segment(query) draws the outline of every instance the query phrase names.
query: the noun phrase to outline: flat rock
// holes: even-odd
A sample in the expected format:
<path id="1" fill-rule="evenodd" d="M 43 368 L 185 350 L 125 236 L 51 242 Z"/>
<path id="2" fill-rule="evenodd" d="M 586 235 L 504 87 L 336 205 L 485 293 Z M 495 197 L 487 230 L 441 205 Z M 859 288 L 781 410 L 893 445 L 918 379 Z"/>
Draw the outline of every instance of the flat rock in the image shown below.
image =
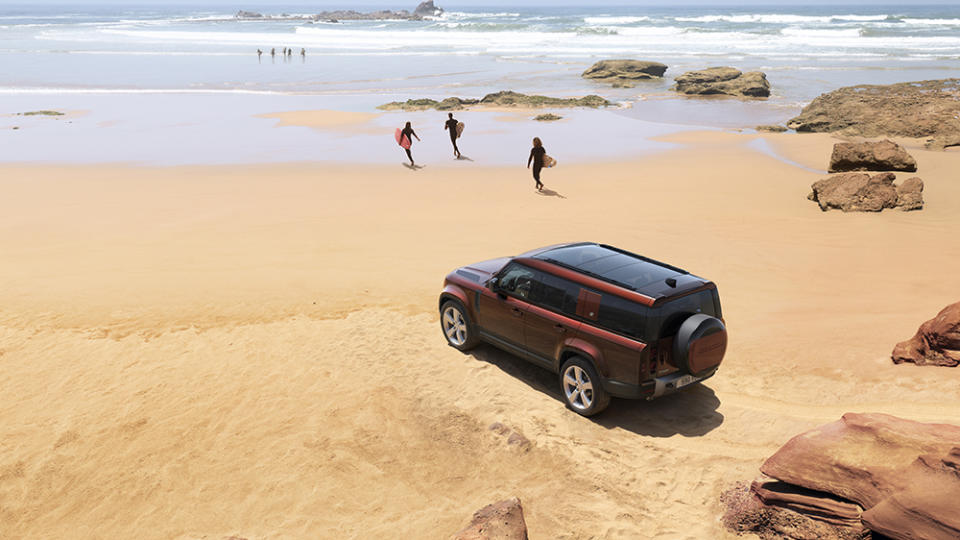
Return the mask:
<path id="1" fill-rule="evenodd" d="M 913 486 L 916 480 L 909 470 L 918 457 L 929 455 L 944 456 L 960 445 L 960 427 L 943 424 L 926 424 L 877 413 L 863 414 L 847 413 L 839 420 L 794 437 L 761 466 L 761 472 L 772 478 L 811 490 L 826 492 L 838 498 L 853 502 L 868 510 L 892 496 Z M 947 500 L 960 501 L 960 476 L 956 476 L 952 490 L 941 494 Z"/>
<path id="2" fill-rule="evenodd" d="M 669 66 L 658 62 L 623 59 L 603 60 L 596 63 L 582 73 L 581 77 L 612 84 L 616 87 L 633 87 L 637 81 L 661 79 Z"/>
<path id="3" fill-rule="evenodd" d="M 614 104 L 599 96 L 592 95 L 576 98 L 558 98 L 539 95 L 529 95 L 511 91 L 502 91 L 486 95 L 480 99 L 450 97 L 440 101 L 428 98 L 410 99 L 404 102 L 397 101 L 381 105 L 377 109 L 390 110 L 419 111 L 423 110 L 434 109 L 443 111 L 460 110 L 470 106 L 497 107 L 548 108 L 568 108 L 577 107 L 596 108 L 610 106 Z"/>
<path id="4" fill-rule="evenodd" d="M 728 528 L 739 533 L 751 533 L 763 540 L 862 540 L 870 533 L 863 528 L 837 526 L 783 506 L 765 504 L 751 485 L 740 484 L 721 495 L 721 502 L 726 509 L 722 519 L 723 524 Z"/>
<path id="5" fill-rule="evenodd" d="M 474 515 L 469 525 L 452 536 L 450 540 L 527 540 L 528 536 L 521 503 L 517 497 L 489 505 L 477 511 Z"/>
<path id="6" fill-rule="evenodd" d="M 864 171 L 902 171 L 913 172 L 917 170 L 916 160 L 900 145 L 889 140 L 872 142 L 846 143 L 838 143 L 834 145 L 829 165 L 828 171 L 832 173 L 837 172 Z"/>
<path id="7" fill-rule="evenodd" d="M 770 97 L 770 85 L 764 73 L 758 71 L 744 73 L 737 69 L 730 67 L 714 67 L 703 70 L 687 72 L 675 78 L 676 83 L 671 90 L 688 95 L 727 95 L 741 97 Z"/>
<path id="8" fill-rule="evenodd" d="M 788 131 L 787 127 L 779 125 L 760 125 L 755 128 L 758 131 L 768 132 L 775 133 L 783 133 Z"/>
<path id="9" fill-rule="evenodd" d="M 897 364 L 908 362 L 920 365 L 926 365 L 955 367 L 960 365 L 960 302 L 946 306 L 936 317 L 922 324 L 912 339 L 897 344 L 892 353 L 892 361 Z"/>
<path id="10" fill-rule="evenodd" d="M 861 518 L 862 511 L 861 507 L 853 503 L 843 501 L 822 492 L 815 492 L 787 483 L 775 481 L 756 481 L 751 484 L 751 490 L 765 505 L 788 509 L 803 514 L 811 519 L 832 525 L 858 531 L 863 529 Z"/>
<path id="11" fill-rule="evenodd" d="M 929 138 L 927 146 L 938 150 L 960 144 L 960 79 L 943 79 L 885 85 L 864 85 L 845 87 L 819 96 L 803 109 L 800 115 L 790 120 L 786 125 L 799 132 L 836 132 L 846 135 L 869 137 L 894 136 L 917 138 Z"/>

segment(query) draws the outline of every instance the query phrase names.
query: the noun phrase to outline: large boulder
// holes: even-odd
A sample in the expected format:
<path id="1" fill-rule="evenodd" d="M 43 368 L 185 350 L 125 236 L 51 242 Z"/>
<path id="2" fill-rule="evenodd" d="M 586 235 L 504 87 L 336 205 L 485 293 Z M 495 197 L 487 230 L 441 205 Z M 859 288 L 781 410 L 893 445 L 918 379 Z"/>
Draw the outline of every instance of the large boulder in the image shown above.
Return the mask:
<path id="1" fill-rule="evenodd" d="M 914 138 L 929 138 L 928 147 L 939 149 L 960 144 L 960 79 L 946 79 L 883 85 L 863 85 L 841 88 L 818 97 L 803 109 L 800 115 L 790 120 L 787 125 L 799 132 L 838 132 L 842 134 L 868 137 L 895 136 Z"/>
<path id="2" fill-rule="evenodd" d="M 920 365 L 926 365 L 955 367 L 960 365 L 960 301 L 946 307 L 933 319 L 922 324 L 912 339 L 897 344 L 892 353 L 892 361 L 897 364 L 908 362 Z"/>
<path id="3" fill-rule="evenodd" d="M 489 505 L 477 511 L 473 516 L 471 523 L 451 537 L 451 540 L 527 540 L 528 536 L 521 503 L 517 497 Z"/>
<path id="4" fill-rule="evenodd" d="M 845 212 L 862 211 L 878 212 L 886 208 L 894 208 L 898 200 L 897 190 L 893 183 L 896 176 L 892 173 L 882 173 L 871 176 L 865 173 L 846 173 L 834 175 L 820 180 L 812 184 L 812 192 L 807 198 L 811 200 L 817 202 L 822 210 L 839 209 Z"/>
<path id="5" fill-rule="evenodd" d="M 899 186 L 896 187 L 897 193 L 897 201 L 896 206 L 900 209 L 905 211 L 918 210 L 922 209 L 924 204 L 922 193 L 924 188 L 923 180 L 918 177 L 911 177 L 905 181 Z"/>
<path id="6" fill-rule="evenodd" d="M 633 87 L 637 81 L 660 79 L 668 68 L 665 64 L 656 62 L 620 59 L 621 60 L 601 60 L 582 73 L 582 78 L 597 80 L 601 82 L 612 84 L 617 87 Z"/>
<path id="7" fill-rule="evenodd" d="M 758 71 L 745 73 L 731 67 L 714 67 L 703 70 L 687 72 L 675 78 L 676 83 L 672 90 L 689 95 L 728 95 L 742 97 L 770 97 L 770 85 L 764 73 Z"/>
<path id="8" fill-rule="evenodd" d="M 416 16 L 424 17 L 425 16 L 436 16 L 444 12 L 443 8 L 436 7 L 433 0 L 428 0 L 420 3 L 416 8 L 413 13 Z"/>
<path id="9" fill-rule="evenodd" d="M 838 143 L 834 145 L 829 165 L 828 171 L 832 173 L 837 172 L 862 171 L 902 171 L 913 172 L 917 170 L 916 160 L 901 146 L 889 140 L 873 142 L 847 143 Z"/>
<path id="10" fill-rule="evenodd" d="M 840 420 L 794 437 L 761 466 L 762 473 L 788 486 L 762 495 L 775 503 L 780 499 L 792 505 L 792 510 L 809 517 L 827 514 L 827 522 L 837 525 L 855 524 L 858 508 L 863 510 L 860 522 L 871 530 L 896 539 L 955 539 L 960 537 L 960 518 L 956 501 L 960 500 L 960 427 L 946 424 L 926 424 L 877 413 L 865 414 L 847 413 Z"/>

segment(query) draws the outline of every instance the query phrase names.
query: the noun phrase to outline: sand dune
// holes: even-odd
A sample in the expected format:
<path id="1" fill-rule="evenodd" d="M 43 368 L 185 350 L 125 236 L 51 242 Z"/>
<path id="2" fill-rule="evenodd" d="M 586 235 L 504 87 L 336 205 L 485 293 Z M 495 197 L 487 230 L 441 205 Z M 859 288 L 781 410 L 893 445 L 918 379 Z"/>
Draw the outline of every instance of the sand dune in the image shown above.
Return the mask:
<path id="1" fill-rule="evenodd" d="M 295 165 L 246 167 L 2 166 L 0 174 L 0 449 L 0 538 L 384 538 L 441 538 L 465 525 L 474 510 L 497 499 L 520 496 L 532 538 L 722 538 L 718 495 L 733 483 L 754 478 L 760 463 L 792 436 L 849 412 L 885 412 L 916 420 L 960 424 L 960 371 L 891 365 L 889 351 L 960 294 L 958 154 L 916 151 L 928 206 L 921 212 L 868 214 L 823 213 L 805 197 L 818 175 L 751 149 L 752 135 L 698 134 L 682 140 L 682 149 L 631 162 L 562 167 L 543 173 L 552 196 L 536 194 L 527 170 L 458 163 L 412 171 L 400 167 Z M 719 375 L 688 392 L 651 402 L 617 401 L 595 421 L 565 411 L 553 376 L 488 346 L 466 356 L 445 345 L 436 322 L 436 296 L 444 273 L 459 265 L 565 240 L 605 241 L 673 263 L 718 282 L 732 341 Z M 772 147 L 809 168 L 826 162 L 832 142 L 827 136 L 769 136 Z M 487 427 L 499 421 L 530 439 L 530 448 L 516 447 Z"/>

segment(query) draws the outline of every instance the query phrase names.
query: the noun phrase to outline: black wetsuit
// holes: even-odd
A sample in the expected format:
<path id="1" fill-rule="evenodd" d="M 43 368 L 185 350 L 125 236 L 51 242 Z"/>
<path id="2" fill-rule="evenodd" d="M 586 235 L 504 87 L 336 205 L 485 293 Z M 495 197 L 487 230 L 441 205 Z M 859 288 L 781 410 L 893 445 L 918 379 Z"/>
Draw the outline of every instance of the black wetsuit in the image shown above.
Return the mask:
<path id="1" fill-rule="evenodd" d="M 405 127 L 401 133 L 401 140 L 405 136 L 410 143 L 412 149 L 413 137 L 416 135 L 412 127 Z M 405 151 L 412 164 L 414 160 L 412 157 L 411 150 L 410 148 L 406 148 Z"/>
<path id="2" fill-rule="evenodd" d="M 533 175 L 538 189 L 543 185 L 540 179 L 540 173 L 544 165 L 544 157 L 546 154 L 544 147 L 540 146 L 541 147 L 532 147 L 530 155 L 528 159 L 528 164 L 533 160 Z"/>
<path id="3" fill-rule="evenodd" d="M 459 157 L 460 153 L 457 144 L 457 127 L 459 122 L 456 120 L 451 118 L 445 122 L 445 129 L 449 130 L 450 139 L 454 149 L 455 154 Z"/>

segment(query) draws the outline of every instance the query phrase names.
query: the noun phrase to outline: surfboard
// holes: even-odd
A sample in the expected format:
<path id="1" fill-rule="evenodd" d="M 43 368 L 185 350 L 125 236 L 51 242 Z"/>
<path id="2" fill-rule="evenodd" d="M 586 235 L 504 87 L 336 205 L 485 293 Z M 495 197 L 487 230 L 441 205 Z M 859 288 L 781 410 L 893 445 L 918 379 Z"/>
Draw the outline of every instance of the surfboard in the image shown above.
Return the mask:
<path id="1" fill-rule="evenodd" d="M 460 138 L 463 132 L 465 125 L 463 122 L 458 122 L 456 128 L 456 135 L 458 139 Z"/>
<path id="2" fill-rule="evenodd" d="M 410 149 L 411 145 L 410 140 L 403 134 L 401 129 L 397 128 L 395 132 L 395 137 L 396 141 L 402 148 L 406 149 Z"/>
<path id="3" fill-rule="evenodd" d="M 554 167 L 558 163 L 556 159 L 548 155 L 544 155 L 544 167 L 546 168 L 550 168 Z"/>

